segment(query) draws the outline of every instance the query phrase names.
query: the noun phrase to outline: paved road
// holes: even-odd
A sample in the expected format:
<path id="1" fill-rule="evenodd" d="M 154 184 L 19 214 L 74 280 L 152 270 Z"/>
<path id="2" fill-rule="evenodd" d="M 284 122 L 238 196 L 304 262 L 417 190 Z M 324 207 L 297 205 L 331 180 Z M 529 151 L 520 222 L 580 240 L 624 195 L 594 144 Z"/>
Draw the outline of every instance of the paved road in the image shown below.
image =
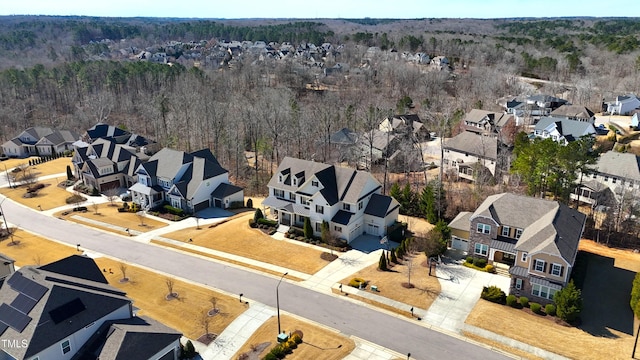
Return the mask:
<path id="1" fill-rule="evenodd" d="M 35 233 L 73 245 L 80 243 L 83 248 L 118 258 L 199 283 L 215 287 L 236 294 L 242 293 L 248 298 L 275 307 L 275 287 L 278 280 L 271 277 L 180 253 L 164 248 L 99 231 L 40 214 L 10 201 L 5 201 L 2 205 L 8 222 Z M 396 317 L 332 296 L 319 293 L 284 281 L 280 286 L 281 309 L 337 329 L 346 334 L 356 336 L 404 354 L 411 352 L 413 359 L 509 359 L 503 355 Z M 237 245 L 242 246 L 240 238 Z"/>

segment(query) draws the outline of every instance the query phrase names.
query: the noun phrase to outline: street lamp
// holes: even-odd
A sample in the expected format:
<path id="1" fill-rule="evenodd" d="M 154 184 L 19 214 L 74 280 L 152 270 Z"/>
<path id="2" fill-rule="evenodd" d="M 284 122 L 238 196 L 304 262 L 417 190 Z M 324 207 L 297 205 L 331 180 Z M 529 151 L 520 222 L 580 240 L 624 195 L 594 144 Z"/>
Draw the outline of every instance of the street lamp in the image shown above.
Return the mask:
<path id="1" fill-rule="evenodd" d="M 285 272 L 281 277 L 276 287 L 276 292 L 277 310 L 278 330 L 278 335 L 282 334 L 281 329 L 280 315 L 279 300 L 279 290 L 278 292 L 279 286 L 282 280 L 288 273 L 289 272 Z"/>

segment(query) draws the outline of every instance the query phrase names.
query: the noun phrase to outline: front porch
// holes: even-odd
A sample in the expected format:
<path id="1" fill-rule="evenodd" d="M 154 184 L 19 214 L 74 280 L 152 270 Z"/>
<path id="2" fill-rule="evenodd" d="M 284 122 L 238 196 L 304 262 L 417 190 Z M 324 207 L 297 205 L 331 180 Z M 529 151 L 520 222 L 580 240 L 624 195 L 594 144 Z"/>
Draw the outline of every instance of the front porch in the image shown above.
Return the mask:
<path id="1" fill-rule="evenodd" d="M 264 216 L 278 221 L 279 224 L 288 226 L 303 227 L 304 225 L 305 218 L 309 217 L 310 212 L 309 209 L 304 206 L 270 196 L 265 199 L 262 203 Z"/>
<path id="2" fill-rule="evenodd" d="M 132 202 L 133 202 L 139 205 L 141 209 L 147 210 L 160 205 L 164 200 L 164 192 L 162 188 L 156 185 L 152 187 L 146 186 L 140 183 L 133 184 L 133 186 L 129 188 L 132 198 Z"/>
<path id="3" fill-rule="evenodd" d="M 490 246 L 489 256 L 488 259 L 494 263 L 503 264 L 507 266 L 507 269 L 515 264 L 516 254 L 516 250 L 514 249 L 516 242 L 512 241 L 492 240 Z"/>

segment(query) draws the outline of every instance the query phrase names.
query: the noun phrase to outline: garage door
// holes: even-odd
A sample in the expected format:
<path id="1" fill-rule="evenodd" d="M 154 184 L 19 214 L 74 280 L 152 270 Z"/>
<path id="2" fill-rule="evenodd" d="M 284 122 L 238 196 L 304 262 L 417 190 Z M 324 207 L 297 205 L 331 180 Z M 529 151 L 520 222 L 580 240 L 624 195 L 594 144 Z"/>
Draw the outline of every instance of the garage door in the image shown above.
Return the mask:
<path id="1" fill-rule="evenodd" d="M 454 236 L 452 238 L 452 248 L 463 251 L 468 251 L 468 241 Z"/>
<path id="2" fill-rule="evenodd" d="M 367 233 L 372 235 L 379 236 L 379 226 L 371 224 L 367 224 Z"/>
<path id="3" fill-rule="evenodd" d="M 120 181 L 118 180 L 112 180 L 114 181 L 104 183 L 100 185 L 100 191 L 104 192 L 110 189 L 116 188 L 120 187 Z"/>
<path id="4" fill-rule="evenodd" d="M 209 201 L 207 200 L 208 201 L 204 201 L 195 205 L 194 206 L 194 212 L 197 212 L 205 209 L 209 207 Z"/>

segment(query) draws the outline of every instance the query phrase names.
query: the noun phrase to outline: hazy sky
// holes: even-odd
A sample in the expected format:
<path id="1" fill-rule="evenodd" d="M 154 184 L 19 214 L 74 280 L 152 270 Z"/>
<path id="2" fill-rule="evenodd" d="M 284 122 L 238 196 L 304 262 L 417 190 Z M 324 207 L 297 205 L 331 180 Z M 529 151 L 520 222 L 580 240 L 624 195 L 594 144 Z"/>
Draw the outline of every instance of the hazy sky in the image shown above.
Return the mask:
<path id="1" fill-rule="evenodd" d="M 433 18 L 492 18 L 515 17 L 609 16 L 640 16 L 640 2 L 632 1 L 621 3 L 617 6 L 602 0 L 397 0 L 244 0 L 237 1 L 219 0 L 23 0 L 2 0 L 0 6 L 0 15 L 74 15 L 131 17 L 135 16 L 154 17 L 234 18 Z"/>

